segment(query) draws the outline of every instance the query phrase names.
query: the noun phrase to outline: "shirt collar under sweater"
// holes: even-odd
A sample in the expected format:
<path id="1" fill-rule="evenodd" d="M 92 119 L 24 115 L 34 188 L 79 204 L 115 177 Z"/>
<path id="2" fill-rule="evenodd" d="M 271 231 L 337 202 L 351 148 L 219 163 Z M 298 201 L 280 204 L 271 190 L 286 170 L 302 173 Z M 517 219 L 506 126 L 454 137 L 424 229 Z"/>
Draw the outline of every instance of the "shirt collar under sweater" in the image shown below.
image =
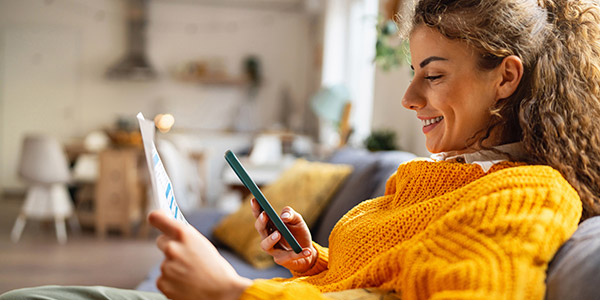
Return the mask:
<path id="1" fill-rule="evenodd" d="M 431 155 L 431 159 L 435 161 L 454 161 L 480 165 L 484 172 L 486 172 L 495 164 L 509 159 L 509 157 L 502 153 L 497 153 L 491 150 L 481 150 L 475 152 L 459 154 L 454 151 L 437 153 Z M 522 160 L 526 157 L 526 153 L 523 148 L 522 142 L 517 142 L 515 143 L 505 144 L 492 148 L 502 152 L 510 154 L 514 160 Z"/>

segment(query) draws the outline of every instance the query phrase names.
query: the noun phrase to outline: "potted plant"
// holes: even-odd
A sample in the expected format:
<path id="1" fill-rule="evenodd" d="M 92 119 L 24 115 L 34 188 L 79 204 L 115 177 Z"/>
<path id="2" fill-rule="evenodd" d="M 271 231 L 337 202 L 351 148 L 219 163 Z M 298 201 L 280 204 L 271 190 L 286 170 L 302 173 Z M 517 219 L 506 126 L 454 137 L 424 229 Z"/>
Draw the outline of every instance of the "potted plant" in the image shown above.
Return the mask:
<path id="1" fill-rule="evenodd" d="M 396 144 L 396 134 L 394 131 L 386 129 L 381 130 L 375 130 L 365 139 L 364 144 L 366 148 L 370 151 L 380 151 L 397 150 L 398 148 Z"/>

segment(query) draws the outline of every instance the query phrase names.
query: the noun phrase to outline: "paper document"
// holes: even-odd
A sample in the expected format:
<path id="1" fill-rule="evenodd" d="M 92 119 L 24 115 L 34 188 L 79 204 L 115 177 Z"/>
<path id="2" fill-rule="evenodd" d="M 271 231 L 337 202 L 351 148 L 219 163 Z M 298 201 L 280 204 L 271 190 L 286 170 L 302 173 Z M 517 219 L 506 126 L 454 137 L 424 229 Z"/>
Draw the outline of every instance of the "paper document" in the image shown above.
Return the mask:
<path id="1" fill-rule="evenodd" d="M 171 181 L 168 176 L 155 146 L 154 139 L 155 127 L 154 122 L 145 119 L 141 111 L 137 116 L 142 137 L 144 149 L 152 184 L 156 206 L 166 212 L 174 218 L 186 224 L 189 224 L 184 217 L 178 206 L 174 193 Z"/>

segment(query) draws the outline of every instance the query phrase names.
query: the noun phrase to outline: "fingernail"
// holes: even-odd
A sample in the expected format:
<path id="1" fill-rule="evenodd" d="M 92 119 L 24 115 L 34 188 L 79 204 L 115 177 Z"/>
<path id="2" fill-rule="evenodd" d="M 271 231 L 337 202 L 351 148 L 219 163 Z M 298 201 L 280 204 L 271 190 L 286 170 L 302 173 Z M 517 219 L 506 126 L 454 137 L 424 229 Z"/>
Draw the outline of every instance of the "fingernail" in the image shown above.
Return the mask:
<path id="1" fill-rule="evenodd" d="M 274 232 L 271 236 L 272 240 L 277 240 L 279 236 L 279 233 L 278 232 Z"/>
<path id="2" fill-rule="evenodd" d="M 291 214 L 287 212 L 284 212 L 281 216 L 282 219 L 287 219 L 291 217 Z"/>
<path id="3" fill-rule="evenodd" d="M 303 253 L 304 256 L 310 256 L 311 253 L 310 250 L 304 250 Z"/>

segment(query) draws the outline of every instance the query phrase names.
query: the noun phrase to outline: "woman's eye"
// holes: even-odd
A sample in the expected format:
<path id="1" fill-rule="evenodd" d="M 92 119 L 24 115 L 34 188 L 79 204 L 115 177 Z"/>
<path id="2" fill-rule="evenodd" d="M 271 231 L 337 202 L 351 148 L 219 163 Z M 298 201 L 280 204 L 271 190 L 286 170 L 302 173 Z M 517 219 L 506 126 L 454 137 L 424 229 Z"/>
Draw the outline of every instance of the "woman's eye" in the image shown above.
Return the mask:
<path id="1" fill-rule="evenodd" d="M 442 77 L 442 75 L 438 75 L 434 76 L 428 76 L 424 77 L 425 79 L 430 81 L 434 81 Z"/>

